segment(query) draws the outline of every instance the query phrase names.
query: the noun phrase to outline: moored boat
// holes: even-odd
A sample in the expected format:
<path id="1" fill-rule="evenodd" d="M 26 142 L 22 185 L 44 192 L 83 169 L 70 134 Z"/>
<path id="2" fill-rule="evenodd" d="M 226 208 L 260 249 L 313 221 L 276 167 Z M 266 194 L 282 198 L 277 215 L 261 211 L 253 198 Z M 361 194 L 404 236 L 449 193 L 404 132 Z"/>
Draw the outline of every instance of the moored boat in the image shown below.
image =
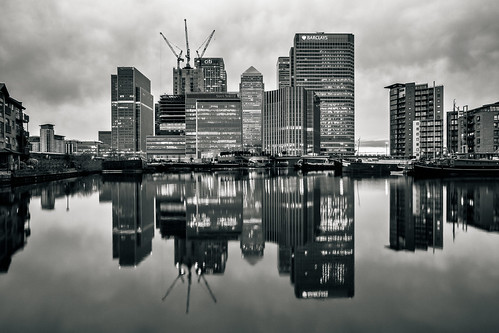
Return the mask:
<path id="1" fill-rule="evenodd" d="M 499 160 L 489 159 L 463 159 L 448 158 L 444 159 L 440 159 L 416 163 L 414 165 L 414 175 L 421 178 L 428 177 L 444 177 L 467 176 L 484 176 L 488 177 L 495 176 L 499 176 Z"/>

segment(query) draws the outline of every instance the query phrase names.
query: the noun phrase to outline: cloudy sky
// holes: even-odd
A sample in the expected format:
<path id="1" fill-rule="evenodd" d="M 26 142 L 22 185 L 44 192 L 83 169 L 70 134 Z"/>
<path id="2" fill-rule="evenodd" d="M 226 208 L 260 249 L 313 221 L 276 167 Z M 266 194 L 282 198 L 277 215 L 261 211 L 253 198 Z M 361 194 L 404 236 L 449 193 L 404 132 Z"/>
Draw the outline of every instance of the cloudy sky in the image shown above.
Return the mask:
<path id="1" fill-rule="evenodd" d="M 346 32 L 355 34 L 356 116 L 356 140 L 386 140 L 388 136 L 388 91 L 383 87 L 396 82 L 411 82 L 444 85 L 446 110 L 451 110 L 454 98 L 458 105 L 467 105 L 471 108 L 499 101 L 499 0 L 420 0 L 411 2 L 399 0 L 257 0 L 245 1 L 223 0 L 176 0 L 2 0 L 0 27 L 0 82 L 5 82 L 11 95 L 22 102 L 30 116 L 29 131 L 38 136 L 39 124 L 55 123 L 56 134 L 64 135 L 69 139 L 96 140 L 98 130 L 110 130 L 110 77 L 118 66 L 134 66 L 150 78 L 155 102 L 161 93 L 172 93 L 172 69 L 176 64 L 176 60 L 158 33 L 163 32 L 171 42 L 185 49 L 183 18 L 187 19 L 192 56 L 213 29 L 217 30 L 204 57 L 223 57 L 226 65 L 229 91 L 237 91 L 240 75 L 252 65 L 263 74 L 267 91 L 276 89 L 275 66 L 277 57 L 287 55 L 296 32 Z"/>

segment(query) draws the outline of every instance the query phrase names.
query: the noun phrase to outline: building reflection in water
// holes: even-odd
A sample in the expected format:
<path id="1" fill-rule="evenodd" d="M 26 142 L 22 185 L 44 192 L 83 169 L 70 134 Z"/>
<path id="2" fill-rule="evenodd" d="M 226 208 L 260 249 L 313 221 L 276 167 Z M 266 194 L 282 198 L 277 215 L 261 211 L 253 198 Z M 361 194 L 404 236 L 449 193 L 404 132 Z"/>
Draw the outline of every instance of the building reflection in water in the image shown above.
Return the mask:
<path id="1" fill-rule="evenodd" d="M 397 251 L 411 251 L 422 250 L 426 251 L 430 248 L 437 249 L 443 249 L 443 188 L 440 180 L 434 180 L 414 181 L 412 177 L 405 177 L 390 181 L 390 248 Z"/>
<path id="2" fill-rule="evenodd" d="M 192 270 L 198 275 L 198 281 L 207 274 L 224 274 L 228 256 L 227 249 L 228 240 L 239 240 L 242 257 L 252 265 L 256 264 L 264 255 L 265 241 L 278 244 L 278 272 L 282 275 L 289 275 L 295 289 L 296 298 L 354 297 L 354 196 L 353 183 L 347 179 L 319 176 L 299 176 L 273 177 L 255 172 L 243 175 L 235 173 L 191 174 L 153 176 L 156 187 L 156 225 L 163 238 L 175 237 L 175 264 L 179 274 L 165 294 L 165 299 L 177 281 L 187 274 L 190 288 Z"/>
<path id="3" fill-rule="evenodd" d="M 445 182 L 447 205 L 446 210 L 447 218 L 447 222 L 453 224 L 453 232 L 455 236 L 456 225 L 466 229 L 469 225 L 488 232 L 499 232 L 499 184 L 497 181 L 483 180 L 464 180 L 459 182 L 455 182 L 449 181 Z"/>
<path id="4" fill-rule="evenodd" d="M 29 204 L 31 196 L 29 192 L 25 190 L 16 190 L 11 191 L 10 188 L 0 192 L 0 273 L 7 273 L 9 269 L 12 260 L 12 256 L 19 250 L 23 249 L 27 242 L 27 240 L 31 233 L 30 222 Z"/>
<path id="5" fill-rule="evenodd" d="M 118 259 L 119 267 L 135 267 L 152 252 L 152 240 L 154 236 L 154 191 L 149 187 L 147 182 L 142 182 L 141 174 L 138 179 L 127 178 L 127 180 L 111 181 L 107 180 L 110 184 L 112 207 L 112 215 L 113 255 L 113 259 Z M 105 199 L 107 195 L 104 190 L 100 196 L 101 198 Z"/>
<path id="6" fill-rule="evenodd" d="M 499 232 L 499 182 L 476 179 L 432 179 L 415 181 L 411 178 L 405 177 L 390 181 L 390 248 L 398 251 L 403 250 L 409 251 L 435 249 L 443 249 L 443 221 L 452 224 L 454 238 L 457 230 L 461 226 L 465 231 L 469 225 L 488 232 Z"/>
<path id="7" fill-rule="evenodd" d="M 354 194 L 353 183 L 347 178 L 310 176 L 306 177 L 283 177 L 266 179 L 263 204 L 263 223 L 267 241 L 277 242 L 279 248 L 278 269 L 280 275 L 289 274 L 295 289 L 295 297 L 303 298 L 354 297 Z"/>
<path id="8" fill-rule="evenodd" d="M 263 258 L 265 245 L 265 241 L 263 229 L 262 213 L 263 191 L 263 186 L 264 180 L 263 175 L 255 171 L 250 171 L 246 180 L 242 182 L 243 200 L 242 210 L 243 218 L 242 232 L 240 238 L 240 247 L 242 256 L 246 261 L 252 265 L 254 265 Z"/>

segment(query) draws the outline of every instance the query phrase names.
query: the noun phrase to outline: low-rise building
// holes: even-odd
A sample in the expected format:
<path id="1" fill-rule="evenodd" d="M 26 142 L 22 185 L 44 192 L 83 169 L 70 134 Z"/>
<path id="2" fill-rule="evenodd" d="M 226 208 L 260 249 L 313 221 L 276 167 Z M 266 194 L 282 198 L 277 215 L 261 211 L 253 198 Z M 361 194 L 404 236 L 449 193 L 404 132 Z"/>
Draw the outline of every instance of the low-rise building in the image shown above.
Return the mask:
<path id="1" fill-rule="evenodd" d="M 29 123 L 29 118 L 24 112 L 25 108 L 21 102 L 11 97 L 5 83 L 0 83 L 0 169 L 6 169 L 11 170 L 16 168 L 19 164 L 20 156 L 28 153 L 28 138 L 29 134 L 24 128 L 24 124 Z"/>
<path id="2" fill-rule="evenodd" d="M 459 112 L 457 117 L 458 121 L 458 146 L 450 148 L 460 153 L 464 153 L 488 155 L 499 153 L 499 102 L 491 104 L 486 104 L 480 107 L 470 110 L 465 109 Z M 450 132 L 452 124 L 447 123 L 447 131 Z"/>

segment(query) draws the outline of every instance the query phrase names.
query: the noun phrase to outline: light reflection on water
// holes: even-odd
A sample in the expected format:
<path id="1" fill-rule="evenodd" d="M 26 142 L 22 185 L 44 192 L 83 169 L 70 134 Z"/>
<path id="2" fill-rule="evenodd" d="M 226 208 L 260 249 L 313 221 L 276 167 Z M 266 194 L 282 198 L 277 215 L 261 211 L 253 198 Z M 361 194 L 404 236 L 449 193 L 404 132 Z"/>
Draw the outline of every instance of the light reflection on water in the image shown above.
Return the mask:
<path id="1" fill-rule="evenodd" d="M 480 323 L 482 329 L 497 328 L 499 321 L 492 315 L 499 302 L 497 280 L 498 276 L 499 180 L 414 180 L 410 177 L 354 179 L 319 173 L 273 175 L 263 172 L 219 172 L 206 173 L 157 174 L 114 179 L 97 176 L 1 190 L 0 283 L 0 320 L 2 332 L 51 330 L 132 331 L 188 328 L 211 331 L 249 331 L 324 331 L 333 325 L 340 330 L 418 331 L 425 328 L 459 331 L 470 330 Z"/>

